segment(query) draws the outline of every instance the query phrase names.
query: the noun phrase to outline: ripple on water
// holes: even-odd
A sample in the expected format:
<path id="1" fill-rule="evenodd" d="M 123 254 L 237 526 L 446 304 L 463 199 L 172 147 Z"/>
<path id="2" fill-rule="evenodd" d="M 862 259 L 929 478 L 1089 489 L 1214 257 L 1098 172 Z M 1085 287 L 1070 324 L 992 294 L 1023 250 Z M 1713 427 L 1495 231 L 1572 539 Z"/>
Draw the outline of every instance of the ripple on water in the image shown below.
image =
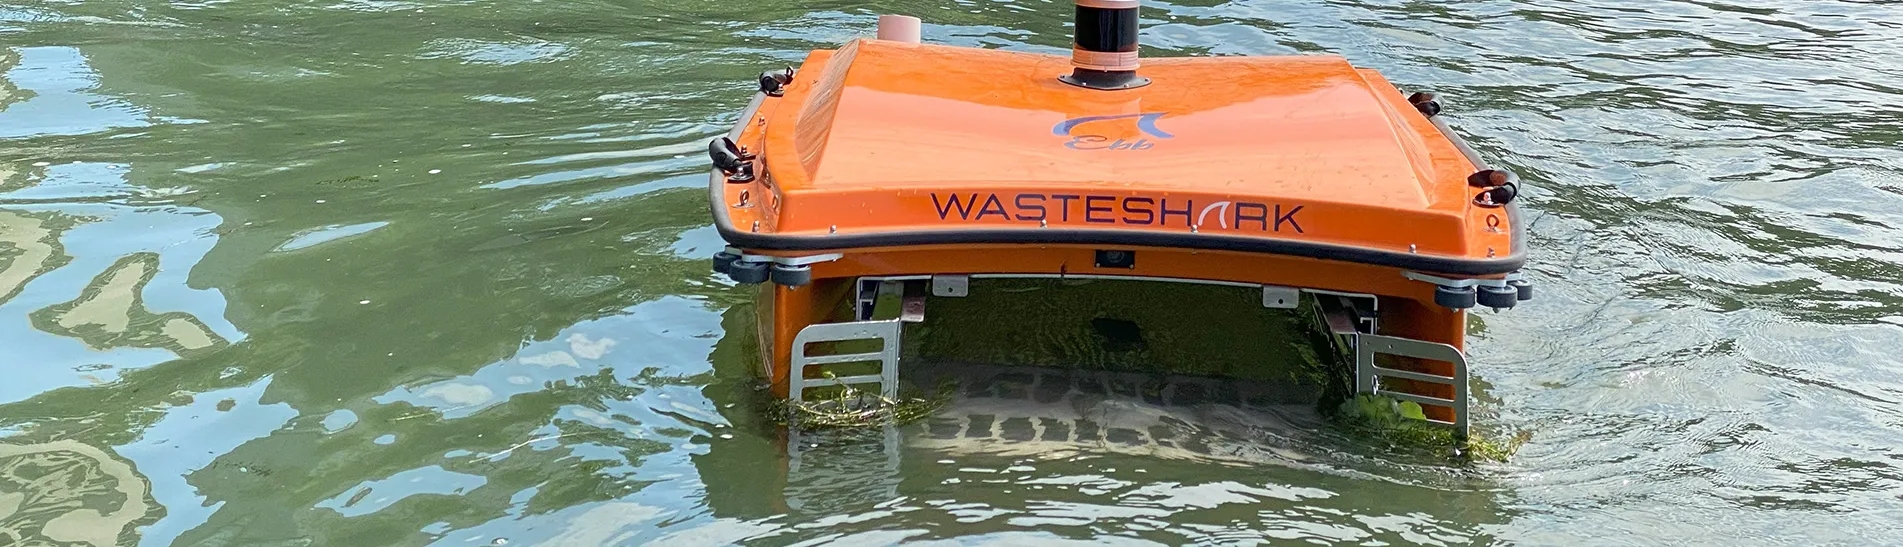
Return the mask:
<path id="1" fill-rule="evenodd" d="M 275 250 L 280 251 L 292 251 L 328 242 L 360 235 L 389 225 L 389 222 L 371 222 L 344 226 L 333 225 L 306 231 L 278 246 Z"/>
<path id="2" fill-rule="evenodd" d="M 1505 314 L 1476 313 L 1472 346 L 1488 424 L 1535 431 L 1515 460 L 1460 473 L 1418 466 L 1354 465 L 1360 474 L 1226 467 L 1121 453 L 1034 458 L 902 448 L 892 460 L 880 438 L 803 437 L 812 447 L 788 462 L 788 440 L 752 410 L 753 314 L 748 292 L 708 273 L 704 257 L 719 247 L 705 219 L 703 144 L 733 122 L 759 70 L 800 62 L 807 50 L 869 33 L 876 13 L 861 7 L 681 3 L 669 6 L 349 0 L 314 4 L 203 2 L 118 7 L 84 3 L 0 7 L 0 266 L 0 431 L 11 447 L 78 442 L 126 462 L 151 485 L 142 546 L 206 542 L 441 545 L 915 543 L 1578 543 L 1862 543 L 1902 534 L 1903 452 L 1903 182 L 1903 28 L 1890 5 L 1848 0 L 1382 2 L 1145 2 L 1145 55 L 1335 53 L 1448 99 L 1447 117 L 1488 156 L 1526 176 L 1538 301 Z M 979 0 L 909 4 L 932 42 L 1064 54 L 1069 12 L 1049 4 Z M 61 471 L 114 468 L 65 459 Z"/>
<path id="3" fill-rule="evenodd" d="M 15 64 L 3 74 L 8 85 L 0 91 L 0 139 L 15 139 L 29 137 L 82 135 L 120 128 L 136 128 L 150 125 L 143 110 L 115 97 L 102 96 L 93 91 L 100 77 L 85 60 L 79 49 L 71 47 L 26 47 L 8 52 L 16 55 Z"/>

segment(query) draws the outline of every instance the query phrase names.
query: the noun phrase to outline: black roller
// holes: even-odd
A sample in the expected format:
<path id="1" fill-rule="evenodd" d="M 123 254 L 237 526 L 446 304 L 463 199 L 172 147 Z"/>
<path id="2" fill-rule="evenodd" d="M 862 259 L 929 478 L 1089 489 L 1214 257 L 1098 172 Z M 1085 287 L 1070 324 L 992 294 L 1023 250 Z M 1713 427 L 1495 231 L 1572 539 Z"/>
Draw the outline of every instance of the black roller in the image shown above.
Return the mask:
<path id="1" fill-rule="evenodd" d="M 1523 301 L 1528 301 L 1532 299 L 1533 295 L 1533 288 L 1530 282 L 1523 280 L 1508 281 L 1509 286 L 1513 287 L 1516 291 L 1518 300 Z"/>
<path id="2" fill-rule="evenodd" d="M 769 276 L 767 263 L 762 262 L 738 261 L 731 263 L 728 274 L 735 282 L 743 284 L 755 284 L 762 283 L 768 280 Z"/>
<path id="3" fill-rule="evenodd" d="M 739 255 L 723 251 L 714 255 L 712 261 L 714 271 L 718 273 L 729 273 L 732 264 L 739 259 Z"/>
<path id="4" fill-rule="evenodd" d="M 1513 307 L 1518 301 L 1518 291 L 1514 288 L 1510 287 L 1478 286 L 1477 301 L 1478 305 L 1496 309 L 1504 309 Z"/>
<path id="5" fill-rule="evenodd" d="M 1477 297 L 1474 289 L 1470 287 L 1455 287 L 1437 286 L 1435 293 L 1435 303 L 1444 307 L 1456 309 L 1467 309 L 1475 306 Z"/>
<path id="6" fill-rule="evenodd" d="M 802 286 L 810 283 L 812 278 L 811 266 L 803 265 L 785 265 L 776 263 L 771 266 L 771 280 L 775 283 L 783 286 L 794 287 Z"/>

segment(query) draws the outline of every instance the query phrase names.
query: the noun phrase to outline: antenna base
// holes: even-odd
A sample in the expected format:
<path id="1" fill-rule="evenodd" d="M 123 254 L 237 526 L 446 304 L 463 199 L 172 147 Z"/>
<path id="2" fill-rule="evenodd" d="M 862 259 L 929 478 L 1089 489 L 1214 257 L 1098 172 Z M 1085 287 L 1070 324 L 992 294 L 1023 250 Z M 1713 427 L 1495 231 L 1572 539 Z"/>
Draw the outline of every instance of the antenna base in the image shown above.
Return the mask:
<path id="1" fill-rule="evenodd" d="M 1071 74 L 1060 76 L 1060 81 L 1072 85 L 1089 89 L 1106 90 L 1116 90 L 1140 88 L 1151 83 L 1149 78 L 1139 76 L 1133 71 L 1105 71 L 1079 68 L 1075 68 Z"/>

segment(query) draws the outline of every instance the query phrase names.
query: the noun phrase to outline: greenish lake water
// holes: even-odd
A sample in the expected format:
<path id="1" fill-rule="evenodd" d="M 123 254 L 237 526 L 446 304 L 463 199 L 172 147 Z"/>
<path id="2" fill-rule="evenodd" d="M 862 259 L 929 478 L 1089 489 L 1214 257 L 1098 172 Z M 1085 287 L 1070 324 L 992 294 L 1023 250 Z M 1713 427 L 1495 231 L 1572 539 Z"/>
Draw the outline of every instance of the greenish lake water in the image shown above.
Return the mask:
<path id="1" fill-rule="evenodd" d="M 707 268 L 720 243 L 706 214 L 705 142 L 732 125 L 761 72 L 872 31 L 877 13 L 920 15 L 928 42 L 1062 54 L 1069 48 L 1069 1 L 770 2 L 281 0 L 169 2 L 12 0 L 0 4 L 0 546 L 445 545 L 999 544 L 1888 545 L 1903 543 L 1903 70 L 1903 6 L 1871 0 L 1147 0 L 1143 11 L 1145 56 L 1332 53 L 1448 99 L 1447 117 L 1489 158 L 1524 175 L 1538 299 L 1508 313 L 1477 312 L 1470 342 L 1481 427 L 1534 432 L 1511 461 L 1462 467 L 1356 456 L 1352 443 L 1316 441 L 1309 465 L 1234 465 L 1122 452 L 1049 453 L 906 445 L 887 451 L 881 438 L 824 437 L 790 462 L 789 439 L 750 410 L 750 296 Z"/>

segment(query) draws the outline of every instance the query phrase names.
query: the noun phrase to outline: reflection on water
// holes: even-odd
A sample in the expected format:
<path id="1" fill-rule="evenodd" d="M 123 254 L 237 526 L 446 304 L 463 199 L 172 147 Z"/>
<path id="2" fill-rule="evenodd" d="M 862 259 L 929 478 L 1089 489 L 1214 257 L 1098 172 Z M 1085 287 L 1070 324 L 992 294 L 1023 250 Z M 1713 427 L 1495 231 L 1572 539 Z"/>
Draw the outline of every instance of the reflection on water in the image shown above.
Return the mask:
<path id="1" fill-rule="evenodd" d="M 898 434 L 789 436 L 757 414 L 749 295 L 706 269 L 720 243 L 705 219 L 703 143 L 732 124 L 758 73 L 871 30 L 877 9 L 750 2 L 717 5 L 420 2 L 28 3 L 0 7 L 0 389 L 0 534 L 80 545 L 495 545 L 960 542 L 1224 543 L 1269 540 L 1391 544 L 1764 542 L 1861 543 L 1901 536 L 1903 346 L 1903 110 L 1903 31 L 1890 6 L 1844 0 L 1743 2 L 1483 0 L 1467 2 L 1145 2 L 1145 55 L 1339 53 L 1404 85 L 1443 93 L 1452 119 L 1489 156 L 1527 176 L 1538 306 L 1472 317 L 1480 421 L 1536 434 L 1511 463 L 1460 469 L 1389 462 L 1278 428 L 1215 434 L 1224 418 L 1130 405 L 1134 445 L 1064 433 L 1060 449 L 1023 440 L 1055 438 L 1057 407 L 998 402 L 975 439 L 973 414 L 951 419 L 963 433 L 934 446 L 928 424 Z M 926 20 L 928 41 L 1062 54 L 1070 13 L 1051 4 L 981 1 L 903 5 Z M 1209 442 L 1228 447 L 1279 461 L 1241 467 L 1208 461 Z"/>
<path id="2" fill-rule="evenodd" d="M 1016 367 L 962 367 L 929 363 L 920 365 L 948 377 L 958 386 L 947 408 L 921 424 L 917 443 L 949 453 L 971 453 L 1018 457 L 1065 458 L 1096 452 L 1247 465 L 1306 464 L 1314 458 L 1283 446 L 1327 427 L 1316 410 L 1318 387 L 1284 383 L 1254 383 L 1190 377 L 1160 378 L 1145 374 Z"/>
<path id="3" fill-rule="evenodd" d="M 79 50 L 72 47 L 30 47 L 9 51 L 9 55 L 0 59 L 7 83 L 0 86 L 0 130 L 0 138 L 94 133 L 120 127 L 139 127 L 147 124 L 140 109 L 120 100 L 91 92 L 98 84 L 98 74 L 92 71 Z"/>
<path id="4" fill-rule="evenodd" d="M 27 98 L 27 93 L 19 89 L 13 82 L 11 78 L 0 78 L 0 111 L 4 111 L 13 103 Z M 18 52 L 11 49 L 0 50 L 0 74 L 8 73 L 13 68 L 18 65 L 20 56 Z M 0 174 L 11 174 L 11 167 L 0 168 Z M 6 176 L 0 176 L 0 183 L 4 183 Z"/>
<path id="5" fill-rule="evenodd" d="M 155 253 L 138 253 L 121 259 L 89 283 L 77 299 L 37 310 L 31 316 L 40 331 L 84 340 L 91 349 L 102 350 L 118 347 L 161 347 L 183 356 L 224 343 L 192 315 L 180 312 L 154 314 L 143 307 L 142 291 L 157 272 L 159 259 Z"/>
<path id="6" fill-rule="evenodd" d="M 27 445 L 0 444 L 0 536 L 13 546 L 54 542 L 105 547 L 122 544 L 122 539 L 136 536 L 132 526 L 158 512 L 148 496 L 148 485 L 129 464 L 96 447 L 72 439 Z"/>
<path id="7" fill-rule="evenodd" d="M 0 237 L 8 248 L 6 268 L 0 270 L 0 306 L 18 294 L 29 281 L 61 265 L 60 261 L 71 259 L 58 252 L 59 239 L 52 226 L 59 218 L 48 215 L 30 215 L 22 212 L 0 211 Z"/>

